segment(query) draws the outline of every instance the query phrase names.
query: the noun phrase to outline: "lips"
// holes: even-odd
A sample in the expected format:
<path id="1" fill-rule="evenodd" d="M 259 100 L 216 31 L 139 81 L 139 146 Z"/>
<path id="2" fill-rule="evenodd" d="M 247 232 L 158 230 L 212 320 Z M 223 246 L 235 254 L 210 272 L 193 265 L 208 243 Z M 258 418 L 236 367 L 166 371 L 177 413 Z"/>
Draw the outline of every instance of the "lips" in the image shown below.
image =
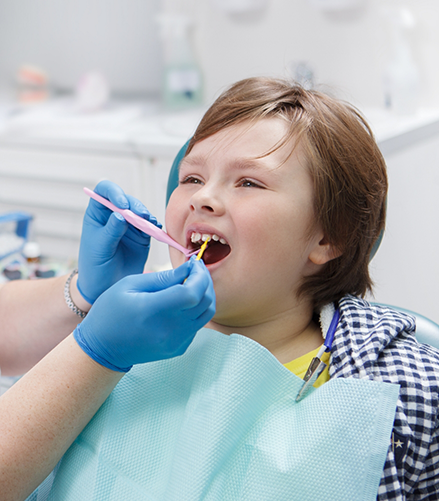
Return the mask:
<path id="1" fill-rule="evenodd" d="M 225 238 L 217 234 L 203 230 L 204 231 L 193 231 L 189 232 L 190 242 L 189 240 L 188 246 L 193 249 L 199 248 L 203 242 L 209 239 L 208 245 L 203 255 L 203 260 L 206 265 L 217 263 L 229 255 L 231 251 L 231 248 Z"/>

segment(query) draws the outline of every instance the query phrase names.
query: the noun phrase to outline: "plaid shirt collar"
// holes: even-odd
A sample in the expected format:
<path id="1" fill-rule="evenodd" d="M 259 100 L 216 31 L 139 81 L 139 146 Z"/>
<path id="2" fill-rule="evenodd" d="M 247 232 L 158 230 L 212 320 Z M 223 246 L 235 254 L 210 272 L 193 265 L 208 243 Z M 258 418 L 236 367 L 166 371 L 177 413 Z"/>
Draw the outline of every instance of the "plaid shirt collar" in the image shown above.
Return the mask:
<path id="1" fill-rule="evenodd" d="M 415 319 L 409 315 L 384 307 L 371 305 L 366 301 L 356 297 L 347 295 L 339 301 L 340 317 L 339 323 L 335 335 L 331 355 L 329 372 L 331 377 L 355 377 L 373 379 L 370 369 L 374 366 L 384 349 L 397 337 L 414 337 Z"/>

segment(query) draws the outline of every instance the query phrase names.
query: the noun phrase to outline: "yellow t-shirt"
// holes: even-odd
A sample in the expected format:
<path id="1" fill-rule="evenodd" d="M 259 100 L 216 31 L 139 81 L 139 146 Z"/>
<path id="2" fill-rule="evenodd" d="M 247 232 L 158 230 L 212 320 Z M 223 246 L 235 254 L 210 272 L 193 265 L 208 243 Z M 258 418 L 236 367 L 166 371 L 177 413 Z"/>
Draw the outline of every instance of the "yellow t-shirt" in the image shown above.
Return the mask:
<path id="1" fill-rule="evenodd" d="M 283 365 L 296 375 L 302 379 L 305 375 L 308 368 L 312 360 L 317 354 L 320 348 L 319 348 L 306 354 Z M 329 362 L 330 354 L 329 352 L 325 352 L 320 359 L 328 365 L 316 381 L 313 386 L 317 388 L 326 382 L 330 379 L 329 374 Z"/>

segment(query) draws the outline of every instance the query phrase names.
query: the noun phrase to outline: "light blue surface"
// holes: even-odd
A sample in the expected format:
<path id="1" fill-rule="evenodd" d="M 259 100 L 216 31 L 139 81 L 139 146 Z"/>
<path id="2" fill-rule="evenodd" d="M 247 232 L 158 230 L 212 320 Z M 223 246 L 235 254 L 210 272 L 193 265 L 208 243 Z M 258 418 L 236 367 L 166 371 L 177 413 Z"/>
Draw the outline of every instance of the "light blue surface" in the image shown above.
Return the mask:
<path id="1" fill-rule="evenodd" d="M 395 309 L 404 313 L 411 315 L 415 318 L 416 324 L 415 336 L 419 343 L 427 344 L 439 349 L 439 325 L 435 322 L 428 318 L 420 314 L 408 309 L 397 306 L 392 305 L 388 305 L 380 303 L 371 303 L 381 306 L 386 306 L 390 308 Z"/>
<path id="2" fill-rule="evenodd" d="M 241 335 L 227 336 L 205 328 L 198 334 L 186 354 L 174 359 L 137 366 L 124 377 L 95 417 L 65 455 L 60 465 L 49 499 L 66 501 L 175 500 L 227 501 L 231 500 L 272 501 L 375 501 L 390 440 L 399 386 L 359 379 L 333 379 L 298 402 L 294 401 L 303 381 L 284 368 L 265 348 Z"/>

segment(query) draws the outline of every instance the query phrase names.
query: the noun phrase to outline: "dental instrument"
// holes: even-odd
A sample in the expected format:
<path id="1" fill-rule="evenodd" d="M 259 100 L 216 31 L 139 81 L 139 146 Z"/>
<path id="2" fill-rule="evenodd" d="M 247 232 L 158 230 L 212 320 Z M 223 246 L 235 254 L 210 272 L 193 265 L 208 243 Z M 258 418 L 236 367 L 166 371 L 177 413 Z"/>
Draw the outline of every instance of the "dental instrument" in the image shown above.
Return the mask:
<path id="1" fill-rule="evenodd" d="M 210 241 L 210 237 L 209 236 L 205 242 L 204 240 L 204 242 L 200 248 L 198 253 L 195 259 L 197 261 L 201 260 L 203 254 L 206 248 L 209 241 Z M 186 278 L 183 283 L 185 283 L 187 279 L 188 278 Z"/>
<path id="2" fill-rule="evenodd" d="M 128 209 L 121 209 L 117 207 L 108 200 L 102 197 L 88 188 L 84 187 L 84 192 L 89 196 L 114 212 L 121 214 L 127 222 L 128 222 L 138 229 L 151 236 L 160 242 L 165 243 L 175 248 L 181 252 L 187 257 L 189 257 L 201 251 L 197 249 L 195 250 L 188 249 L 179 244 L 164 231 L 153 224 L 137 215 Z"/>
<path id="3" fill-rule="evenodd" d="M 318 378 L 327 366 L 327 364 L 321 360 L 321 356 L 326 352 L 331 351 L 335 332 L 337 328 L 340 316 L 339 309 L 336 309 L 334 313 L 322 347 L 321 347 L 316 356 L 312 360 L 305 375 L 303 380 L 304 382 L 302 387 L 296 397 L 296 402 L 298 402 L 304 398 Z"/>
<path id="4" fill-rule="evenodd" d="M 207 240 L 205 240 L 200 249 L 196 257 L 196 259 L 197 261 L 201 259 L 204 252 L 207 246 L 209 241 L 210 241 L 210 237 L 208 237 Z"/>

